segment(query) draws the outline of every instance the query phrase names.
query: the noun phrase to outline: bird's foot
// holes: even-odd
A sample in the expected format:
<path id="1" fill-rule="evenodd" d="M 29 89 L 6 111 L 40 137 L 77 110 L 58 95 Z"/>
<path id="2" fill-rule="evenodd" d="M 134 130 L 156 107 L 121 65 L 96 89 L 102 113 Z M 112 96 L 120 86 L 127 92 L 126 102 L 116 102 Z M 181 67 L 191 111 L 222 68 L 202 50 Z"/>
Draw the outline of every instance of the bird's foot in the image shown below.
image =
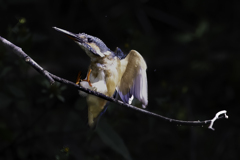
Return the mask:
<path id="1" fill-rule="evenodd" d="M 83 79 L 85 80 L 81 80 L 83 81 L 87 81 L 90 87 L 92 87 L 92 85 L 90 81 L 90 74 L 92 70 L 90 68 L 89 71 L 87 75 L 87 80 Z"/>
<path id="2" fill-rule="evenodd" d="M 79 85 L 80 85 L 81 80 L 82 82 L 81 77 L 81 71 L 79 71 L 76 81 L 76 84 Z"/>

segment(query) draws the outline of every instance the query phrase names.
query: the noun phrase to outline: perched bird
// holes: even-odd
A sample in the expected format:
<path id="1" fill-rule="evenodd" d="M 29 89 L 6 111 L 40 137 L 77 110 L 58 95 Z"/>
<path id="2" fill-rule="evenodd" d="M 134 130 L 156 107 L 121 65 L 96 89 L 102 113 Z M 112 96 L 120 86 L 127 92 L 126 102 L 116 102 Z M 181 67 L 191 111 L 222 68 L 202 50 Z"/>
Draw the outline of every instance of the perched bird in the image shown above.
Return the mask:
<path id="1" fill-rule="evenodd" d="M 146 72 L 147 66 L 143 58 L 136 50 L 131 50 L 126 57 L 118 46 L 114 53 L 105 45 L 103 41 L 96 37 L 83 33 L 75 34 L 65 30 L 56 27 L 52 27 L 56 30 L 63 33 L 76 42 L 86 53 L 90 57 L 91 61 L 88 71 L 87 77 L 78 84 L 84 87 L 104 94 L 111 97 L 116 90 L 120 96 L 123 102 L 131 104 L 134 97 L 138 99 L 142 104 L 143 109 L 148 105 L 147 82 L 147 77 Z M 100 114 L 105 110 L 105 106 L 107 101 L 96 96 L 85 93 L 86 92 L 79 91 L 80 95 L 86 96 L 88 108 L 88 123 L 90 127 L 94 127 Z"/>

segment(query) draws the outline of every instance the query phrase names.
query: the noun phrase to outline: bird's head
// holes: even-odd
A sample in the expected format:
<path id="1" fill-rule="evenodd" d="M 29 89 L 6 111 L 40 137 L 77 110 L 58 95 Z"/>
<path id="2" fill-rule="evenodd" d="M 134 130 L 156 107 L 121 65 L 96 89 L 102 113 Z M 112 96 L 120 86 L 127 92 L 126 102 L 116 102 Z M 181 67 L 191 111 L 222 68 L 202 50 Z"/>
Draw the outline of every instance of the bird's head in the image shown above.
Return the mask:
<path id="1" fill-rule="evenodd" d="M 105 45 L 103 41 L 96 37 L 83 33 L 75 34 L 65 30 L 56 27 L 52 27 L 56 30 L 62 33 L 63 33 L 76 42 L 86 53 L 91 59 L 102 58 L 106 57 L 112 54 L 113 54 L 111 50 Z"/>

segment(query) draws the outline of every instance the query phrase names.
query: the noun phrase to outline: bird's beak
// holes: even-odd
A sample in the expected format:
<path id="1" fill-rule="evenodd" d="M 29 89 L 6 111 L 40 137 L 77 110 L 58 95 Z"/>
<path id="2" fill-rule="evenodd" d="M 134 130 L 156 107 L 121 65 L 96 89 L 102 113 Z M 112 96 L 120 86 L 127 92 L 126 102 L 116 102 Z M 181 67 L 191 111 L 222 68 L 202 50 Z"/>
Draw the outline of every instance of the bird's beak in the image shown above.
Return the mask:
<path id="1" fill-rule="evenodd" d="M 77 42 L 83 43 L 83 40 L 81 38 L 80 39 L 78 35 L 68 31 L 55 27 L 53 27 L 54 29 L 62 33 L 63 33 L 71 39 Z"/>
<path id="2" fill-rule="evenodd" d="M 63 33 L 71 39 L 75 41 L 76 43 L 80 45 L 80 47 L 86 51 L 86 53 L 90 52 L 95 55 L 97 56 L 104 57 L 104 55 L 100 52 L 97 51 L 96 48 L 93 47 L 86 42 L 86 38 L 82 38 L 82 36 L 79 36 L 82 34 L 77 34 L 61 29 L 56 27 L 52 27 L 56 30 L 62 33 Z"/>

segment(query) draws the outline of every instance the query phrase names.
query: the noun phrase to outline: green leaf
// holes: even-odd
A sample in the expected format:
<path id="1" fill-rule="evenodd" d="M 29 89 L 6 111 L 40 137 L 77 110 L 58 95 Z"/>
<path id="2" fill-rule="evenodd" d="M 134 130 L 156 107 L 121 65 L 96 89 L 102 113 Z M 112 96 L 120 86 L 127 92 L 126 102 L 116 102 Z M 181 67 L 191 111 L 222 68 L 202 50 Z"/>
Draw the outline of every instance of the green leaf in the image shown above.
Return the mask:
<path id="1" fill-rule="evenodd" d="M 122 139 L 112 128 L 106 121 L 102 118 L 97 127 L 97 132 L 100 137 L 104 143 L 114 150 L 115 151 L 122 155 L 125 159 L 130 160 L 132 159 L 127 148 L 124 143 Z"/>

